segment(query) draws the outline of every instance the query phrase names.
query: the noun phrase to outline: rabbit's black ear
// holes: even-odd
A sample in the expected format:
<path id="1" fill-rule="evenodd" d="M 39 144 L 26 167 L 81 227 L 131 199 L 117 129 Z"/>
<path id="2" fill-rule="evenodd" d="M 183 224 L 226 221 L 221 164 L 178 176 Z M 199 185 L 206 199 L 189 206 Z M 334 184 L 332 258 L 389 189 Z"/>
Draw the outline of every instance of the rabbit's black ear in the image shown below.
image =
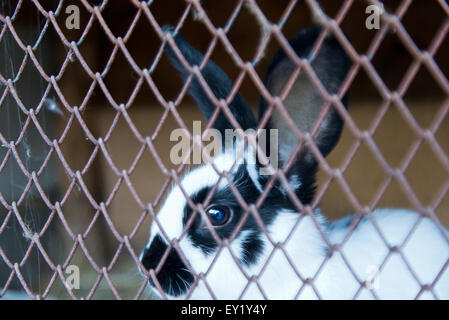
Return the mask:
<path id="1" fill-rule="evenodd" d="M 322 27 L 312 27 L 303 30 L 294 38 L 290 42 L 291 48 L 295 51 L 297 56 L 308 60 L 317 76 L 329 94 L 334 94 L 338 92 L 348 72 L 350 65 L 350 60 L 338 41 L 328 32 L 316 54 L 312 57 L 312 51 L 322 31 Z M 283 103 L 290 117 L 302 133 L 311 133 L 322 112 L 328 106 L 319 90 L 312 81 L 305 68 L 301 68 L 300 72 Z M 284 50 L 280 49 L 274 56 L 268 67 L 265 81 L 265 85 L 273 96 L 281 96 L 297 67 L 291 60 Z M 324 157 L 331 151 L 339 139 L 344 123 L 333 105 L 328 112 L 314 136 L 314 141 Z M 286 163 L 297 146 L 299 139 L 287 124 L 281 112 L 275 108 L 268 127 L 278 129 L 279 141 L 279 159 L 282 163 Z M 306 146 L 302 151 L 298 159 L 309 162 L 317 162 Z M 267 108 L 266 102 L 262 97 L 258 116 L 262 117 Z M 346 106 L 346 96 L 342 101 Z"/>
<path id="2" fill-rule="evenodd" d="M 217 99 L 227 99 L 233 87 L 233 84 L 225 72 L 218 67 L 214 62 L 209 60 L 201 72 L 202 76 Z M 243 130 L 250 129 L 255 129 L 257 124 L 254 115 L 249 106 L 243 98 L 240 93 L 237 93 L 229 106 L 231 112 Z M 196 66 L 200 66 L 203 62 L 204 56 L 198 51 L 190 46 L 179 33 L 175 35 L 173 26 L 164 26 L 163 31 L 171 33 L 177 46 L 184 58 L 191 67 Z M 204 88 L 195 75 L 189 87 L 189 94 L 194 98 L 204 115 L 209 119 L 213 114 L 217 107 L 209 98 Z M 168 42 L 165 47 L 166 52 L 173 66 L 180 72 L 181 76 L 184 81 L 191 75 Z M 225 129 L 233 129 L 233 127 L 224 113 L 222 111 L 212 126 L 223 134 Z"/>

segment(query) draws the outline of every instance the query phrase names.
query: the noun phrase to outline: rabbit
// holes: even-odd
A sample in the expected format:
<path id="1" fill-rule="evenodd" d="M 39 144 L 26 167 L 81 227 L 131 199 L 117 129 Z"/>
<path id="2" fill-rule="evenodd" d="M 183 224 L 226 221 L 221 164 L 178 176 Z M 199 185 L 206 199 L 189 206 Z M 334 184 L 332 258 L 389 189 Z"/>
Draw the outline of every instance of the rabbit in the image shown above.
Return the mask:
<path id="1" fill-rule="evenodd" d="M 166 197 L 151 227 L 148 243 L 142 251 L 140 259 L 150 287 L 160 298 L 179 299 L 375 299 L 449 298 L 449 271 L 444 268 L 449 258 L 449 232 L 441 225 L 412 211 L 399 209 L 378 209 L 366 216 L 352 215 L 332 223 L 328 222 L 320 209 L 299 210 L 294 198 L 299 199 L 302 205 L 311 205 L 315 192 L 315 182 L 318 164 L 312 145 L 307 143 L 296 151 L 299 140 L 286 123 L 279 107 L 275 106 L 265 129 L 278 129 L 278 155 L 281 169 L 293 158 L 283 184 L 277 178 L 257 211 L 266 231 L 262 230 L 254 215 L 249 214 L 237 235 L 229 240 L 245 211 L 240 205 L 227 179 L 219 177 L 225 171 L 247 204 L 255 204 L 269 184 L 270 175 L 260 175 L 261 161 L 251 161 L 256 157 L 254 149 L 248 148 L 243 160 L 237 164 L 235 149 L 243 144 L 239 139 L 229 148 L 225 148 L 208 163 L 196 167 L 182 177 L 179 185 L 175 184 Z M 336 96 L 349 71 L 351 61 L 335 37 L 328 32 L 317 52 L 313 54 L 313 48 L 323 28 L 318 25 L 301 30 L 289 43 L 298 57 L 307 60 L 327 92 Z M 291 119 L 301 132 L 310 134 L 327 104 L 312 79 L 302 68 L 289 94 L 281 100 Z M 184 81 L 189 79 L 191 72 L 186 66 L 201 66 L 204 56 L 186 42 L 183 37 L 170 26 L 164 26 L 163 30 L 176 44 L 177 50 L 168 42 L 164 48 L 167 56 Z M 273 97 L 280 97 L 296 67 L 284 50 L 280 49 L 273 57 L 267 68 L 264 84 Z M 338 142 L 344 124 L 336 107 L 332 105 L 313 136 L 313 142 L 323 157 L 327 156 Z M 227 99 L 233 88 L 232 80 L 210 59 L 200 72 L 216 99 Z M 259 123 L 241 94 L 237 92 L 228 106 L 242 130 L 255 129 Z M 217 109 L 198 77 L 194 74 L 188 91 L 208 120 Z M 221 110 L 212 127 L 222 133 L 235 127 Z M 259 108 L 259 120 L 269 109 L 268 102 L 261 96 Z M 187 200 L 187 196 L 195 204 L 203 204 L 204 211 L 191 218 L 195 211 Z M 229 242 L 229 246 L 220 246 L 210 229 L 222 240 Z M 351 236 L 343 242 L 353 224 L 357 225 Z M 158 284 L 146 272 L 154 269 Z M 403 247 L 403 243 L 416 222 L 417 225 Z M 346 94 L 341 100 L 346 108 L 348 98 Z M 400 248 L 389 255 L 390 248 Z M 382 233 L 387 242 L 382 240 L 378 230 Z M 340 250 L 332 250 L 336 245 L 340 245 Z M 421 292 L 421 285 L 428 289 Z"/>

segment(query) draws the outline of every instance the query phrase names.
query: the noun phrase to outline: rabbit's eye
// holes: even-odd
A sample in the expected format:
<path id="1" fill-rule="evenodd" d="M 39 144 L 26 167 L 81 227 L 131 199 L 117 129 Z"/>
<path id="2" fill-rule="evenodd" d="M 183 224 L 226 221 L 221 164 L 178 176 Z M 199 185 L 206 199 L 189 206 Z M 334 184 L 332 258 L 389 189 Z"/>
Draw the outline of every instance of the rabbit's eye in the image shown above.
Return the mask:
<path id="1" fill-rule="evenodd" d="M 207 209 L 206 213 L 207 213 L 212 224 L 212 225 L 217 226 L 223 225 L 229 220 L 230 216 L 230 209 L 224 206 L 212 206 Z"/>

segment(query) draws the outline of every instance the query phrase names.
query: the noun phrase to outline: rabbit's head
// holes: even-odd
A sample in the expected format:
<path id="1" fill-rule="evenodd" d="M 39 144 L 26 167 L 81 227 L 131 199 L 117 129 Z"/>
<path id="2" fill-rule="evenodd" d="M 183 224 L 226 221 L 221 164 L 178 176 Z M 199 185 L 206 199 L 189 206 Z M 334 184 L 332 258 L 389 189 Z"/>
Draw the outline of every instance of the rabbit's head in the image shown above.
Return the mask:
<path id="1" fill-rule="evenodd" d="M 207 119 L 214 118 L 213 128 L 226 136 L 226 129 L 233 129 L 236 123 L 242 129 L 267 129 L 268 136 L 265 140 L 271 144 L 266 150 L 277 152 L 280 170 L 284 174 L 274 176 L 261 174 L 262 162 L 258 160 L 258 150 L 239 138 L 211 161 L 190 171 L 171 190 L 152 224 L 149 241 L 141 255 L 141 262 L 147 270 L 154 269 L 158 283 L 149 281 L 152 286 L 161 288 L 168 298 L 178 298 L 238 298 L 247 285 L 251 276 L 265 273 L 265 293 L 283 287 L 286 274 L 282 268 L 290 262 L 275 257 L 272 251 L 277 241 L 284 241 L 301 216 L 302 220 L 296 229 L 295 236 L 290 236 L 291 263 L 301 263 L 307 268 L 313 266 L 312 255 L 324 255 L 326 250 L 319 232 L 322 217 L 316 210 L 313 218 L 298 209 L 311 203 L 314 195 L 315 177 L 318 165 L 317 154 L 326 156 L 338 141 L 342 128 L 342 121 L 335 101 L 323 96 L 337 95 L 349 69 L 349 59 L 336 39 L 330 35 L 320 36 L 324 31 L 319 27 L 306 28 L 290 41 L 288 50 L 280 49 L 274 56 L 268 67 L 264 82 L 266 90 L 260 101 L 258 122 L 240 93 L 236 92 L 230 79 L 214 62 L 208 61 L 202 69 L 204 56 L 192 47 L 170 27 L 165 27 L 169 40 L 166 46 L 166 53 L 184 81 L 190 81 L 189 92 Z M 218 101 L 230 99 L 228 106 L 229 113 L 217 109 L 214 98 Z M 269 131 L 275 128 L 278 140 L 272 141 Z M 238 148 L 248 146 L 240 161 Z M 262 271 L 267 260 L 271 261 L 269 270 Z M 316 51 L 317 39 L 323 39 L 321 44 Z M 266 112 L 268 121 L 263 122 Z M 341 100 L 345 106 L 346 97 Z"/>

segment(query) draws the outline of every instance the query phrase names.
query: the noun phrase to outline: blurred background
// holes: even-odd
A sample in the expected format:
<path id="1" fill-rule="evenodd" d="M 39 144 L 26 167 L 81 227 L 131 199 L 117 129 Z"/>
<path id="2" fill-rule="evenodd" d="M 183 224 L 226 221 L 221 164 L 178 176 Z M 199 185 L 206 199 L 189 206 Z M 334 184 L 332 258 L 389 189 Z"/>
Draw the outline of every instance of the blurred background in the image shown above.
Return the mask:
<path id="1" fill-rule="evenodd" d="M 169 150 L 175 143 L 169 141 L 170 131 L 181 126 L 160 101 L 176 101 L 183 85 L 165 57 L 159 54 L 162 42 L 147 16 L 131 1 L 85 1 L 100 6 L 102 21 L 96 18 L 78 1 L 30 1 L 4 0 L 0 3 L 1 23 L 0 46 L 0 139 L 0 286 L 22 291 L 24 281 L 34 294 L 70 299 L 57 274 L 49 267 L 48 258 L 55 264 L 79 266 L 81 275 L 80 289 L 73 290 L 74 296 L 98 299 L 115 298 L 106 278 L 98 275 L 98 270 L 104 267 L 121 298 L 152 298 L 148 293 L 140 294 L 143 283 L 134 259 L 125 245 L 119 241 L 110 226 L 114 226 L 120 236 L 126 236 L 137 256 L 146 242 L 151 221 L 148 206 L 158 208 L 169 184 L 153 154 L 136 136 L 134 130 L 151 140 L 163 165 L 169 169 L 179 169 L 170 162 Z M 449 227 L 449 169 L 447 163 L 449 148 L 449 98 L 430 71 L 422 64 L 402 97 L 409 110 L 405 112 L 393 103 L 387 104 L 370 76 L 361 67 L 350 87 L 349 112 L 359 130 L 372 130 L 374 140 L 387 163 L 394 168 L 405 168 L 405 178 L 422 206 L 433 210 L 445 225 Z M 328 158 L 331 167 L 345 167 L 344 177 L 361 206 L 396 207 L 418 209 L 412 197 L 396 179 L 391 179 L 365 142 L 360 144 L 350 127 L 346 126 L 341 141 Z M 270 38 L 263 58 L 256 59 L 262 33 L 256 17 L 241 0 L 218 1 L 204 0 L 202 6 L 214 27 L 227 28 L 227 37 L 242 60 L 253 62 L 261 79 L 272 54 L 279 48 L 278 40 Z M 408 1 L 390 0 L 384 4 L 388 13 L 401 12 L 403 25 L 419 49 L 428 50 L 441 28 L 448 24 L 449 16 L 437 1 Z M 175 25 L 184 16 L 181 32 L 191 44 L 203 53 L 207 51 L 213 37 L 199 16 L 189 9 L 189 1 L 177 0 L 147 1 L 149 10 L 157 23 Z M 370 62 L 390 90 L 398 90 L 415 61 L 394 29 L 389 29 Z M 366 54 L 379 31 L 365 28 L 367 0 L 346 1 L 320 0 L 319 4 L 328 16 L 335 18 L 346 4 L 348 8 L 340 26 L 359 54 Z M 280 24 L 286 38 L 291 38 L 301 29 L 315 23 L 306 1 L 276 0 L 257 0 L 258 6 L 269 21 Z M 337 181 L 320 171 L 318 189 L 322 211 L 332 220 L 356 211 L 356 207 Z M 219 40 L 210 57 L 235 81 L 241 72 Z M 204 120 L 190 97 L 185 95 L 175 107 L 185 125 L 191 128 L 193 120 Z M 108 33 L 121 38 L 138 68 L 147 69 L 161 96 L 155 93 L 146 80 L 140 78 L 121 49 L 112 42 Z M 445 33 L 433 57 L 447 80 L 449 73 L 449 39 Z M 446 158 L 442 159 L 428 141 L 421 139 L 407 118 L 424 129 L 437 128 L 435 138 Z M 242 95 L 256 109 L 258 102 L 258 91 L 251 77 L 245 76 L 241 86 Z M 80 30 L 66 29 L 66 7 L 74 3 L 80 8 Z M 86 67 L 101 74 L 108 96 L 86 71 Z M 51 142 L 56 139 L 65 164 L 42 137 L 43 131 Z M 56 12 L 55 20 L 60 28 L 59 32 L 39 10 Z M 88 193 L 69 174 L 67 167 L 74 172 L 79 170 Z M 34 232 L 39 233 L 40 244 L 48 256 L 43 255 L 30 239 Z M 65 44 L 74 41 L 84 61 L 80 61 Z M 132 125 L 117 111 L 116 105 L 125 104 Z M 38 172 L 39 189 L 22 171 Z M 59 94 L 40 73 L 55 77 Z M 22 110 L 36 110 L 39 127 Z M 103 138 L 108 156 L 91 140 Z M 103 203 L 110 220 L 92 205 Z M 85 249 L 74 243 L 73 235 L 84 238 Z M 123 170 L 128 170 L 130 184 L 116 174 Z M 44 199 L 53 204 L 59 201 L 61 210 L 51 210 Z M 10 268 L 15 262 L 21 271 L 21 280 Z M 28 46 L 34 54 L 33 60 L 20 46 Z M 79 115 L 65 107 L 79 107 Z M 46 97 L 54 100 L 57 106 L 44 101 Z M 7 89 L 9 78 L 15 91 Z M 15 149 L 7 146 L 10 141 L 15 141 Z M 15 32 L 6 26 L 10 20 Z"/>

